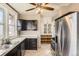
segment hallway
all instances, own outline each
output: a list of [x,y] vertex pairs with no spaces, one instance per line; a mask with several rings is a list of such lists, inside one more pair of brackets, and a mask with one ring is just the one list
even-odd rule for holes
[[41,44],[41,48],[38,48],[38,50],[26,50],[25,55],[26,56],[52,56],[51,51],[51,45],[49,44]]

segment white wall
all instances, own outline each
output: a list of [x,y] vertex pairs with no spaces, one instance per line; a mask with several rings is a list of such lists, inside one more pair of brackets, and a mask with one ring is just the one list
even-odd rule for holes
[[79,3],[75,3],[73,4],[73,3],[68,6],[66,7],[61,7],[59,11],[59,16],[60,16],[70,11],[79,11]]
[[52,33],[52,37],[55,37],[55,20],[53,20],[52,23],[52,31],[51,29]]

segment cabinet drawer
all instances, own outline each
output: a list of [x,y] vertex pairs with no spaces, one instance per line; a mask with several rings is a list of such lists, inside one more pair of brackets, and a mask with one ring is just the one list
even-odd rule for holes
[[36,47],[38,45],[33,44],[32,47]]
[[33,41],[32,40],[31,44],[37,44],[37,42]]

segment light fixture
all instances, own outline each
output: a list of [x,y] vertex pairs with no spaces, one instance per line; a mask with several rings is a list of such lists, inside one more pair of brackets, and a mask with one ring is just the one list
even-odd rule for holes
[[40,14],[43,13],[43,9],[39,8],[37,8],[36,14]]

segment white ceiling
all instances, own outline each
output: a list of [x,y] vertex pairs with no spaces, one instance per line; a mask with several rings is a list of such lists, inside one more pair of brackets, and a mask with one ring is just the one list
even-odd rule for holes
[[[29,14],[30,13],[35,14],[37,10],[37,9],[30,11],[26,12],[28,11],[24,11],[26,10],[34,7],[36,7],[28,3],[10,3],[10,5],[14,8],[21,14]],[[51,11],[45,10],[43,10],[42,14],[47,15],[49,15],[57,13],[57,11],[60,7],[65,6],[63,7],[71,5],[67,3],[63,4],[65,3],[60,4],[62,3],[57,4],[59,3],[49,3],[48,6],[52,7],[56,10]]]

